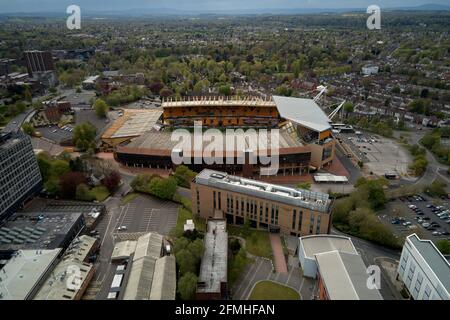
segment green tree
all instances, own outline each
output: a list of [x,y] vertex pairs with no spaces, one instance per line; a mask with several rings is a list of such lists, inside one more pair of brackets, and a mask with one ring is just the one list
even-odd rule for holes
[[311,189],[311,183],[309,182],[302,182],[296,185],[296,187],[300,189],[309,190]]
[[203,255],[204,248],[203,246],[203,242],[202,240],[197,238],[197,239],[193,241],[189,244],[187,248],[192,255],[198,260],[196,261],[200,261]]
[[171,200],[173,197],[175,193],[177,188],[177,184],[176,180],[172,177],[166,178],[162,178],[156,177],[151,180],[151,181],[149,185],[149,189],[151,194],[159,198]]
[[52,195],[54,196],[59,194],[60,192],[60,185],[59,180],[57,177],[53,177],[44,183],[44,187],[48,194]]
[[191,272],[195,274],[197,271],[197,263],[196,259],[190,251],[186,248],[187,249],[182,249],[177,253],[175,254],[176,258],[176,261],[179,267],[180,273],[183,275],[189,272]]
[[109,108],[105,101],[101,99],[97,99],[94,103],[94,109],[97,116],[101,118],[105,118],[109,110]]
[[194,273],[190,272],[189,272],[180,277],[180,278],[178,282],[178,291],[182,300],[190,300],[195,298],[195,296],[197,285],[198,278],[197,277]]
[[436,242],[436,246],[443,255],[450,255],[450,241],[445,239],[442,239]]
[[438,197],[445,196],[447,193],[445,189],[447,185],[446,184],[446,183],[440,180],[434,180],[431,185],[425,188],[425,192],[430,195],[434,197]]
[[22,124],[22,130],[28,135],[33,136],[35,134],[35,130],[34,126],[30,123],[28,122],[26,122]]
[[63,160],[57,159],[53,161],[51,167],[51,174],[54,176],[59,177],[65,174],[66,173],[70,172],[70,166],[68,162]]
[[77,200],[86,201],[93,201],[95,198],[95,196],[91,193],[89,188],[86,184],[82,183],[76,187],[76,198]]
[[96,129],[89,123],[86,122],[79,125],[75,126],[73,137],[73,141],[76,147],[81,150],[84,151],[90,148],[94,148],[95,147],[95,143]]
[[221,86],[220,86],[218,90],[219,94],[226,96],[230,96],[231,94],[231,87],[228,85],[223,85]]
[[190,188],[190,183],[192,180],[196,175],[196,173],[187,167],[183,165],[179,165],[176,169],[173,175],[173,176],[176,180],[178,185],[186,188]]
[[354,111],[354,107],[352,102],[348,101],[344,103],[343,108],[346,114],[346,117],[348,117],[348,114],[353,112]]

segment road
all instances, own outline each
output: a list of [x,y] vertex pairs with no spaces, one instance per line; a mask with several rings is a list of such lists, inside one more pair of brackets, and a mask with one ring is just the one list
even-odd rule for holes
[[[441,179],[448,183],[450,182],[447,176],[441,173],[443,170],[445,174],[448,167],[438,162],[434,155],[429,151],[425,147],[426,153],[426,157],[428,164],[427,168],[424,174],[417,180],[412,184],[422,187],[429,185],[437,178]],[[422,131],[412,131],[410,135],[410,140],[412,144],[417,144],[424,148],[420,141],[427,132],[427,129]]]

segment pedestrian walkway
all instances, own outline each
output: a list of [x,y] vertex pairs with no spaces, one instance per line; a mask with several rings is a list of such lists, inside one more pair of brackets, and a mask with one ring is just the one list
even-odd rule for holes
[[275,269],[277,273],[287,273],[287,267],[285,258],[281,242],[280,234],[270,233],[269,235],[273,253],[273,257]]

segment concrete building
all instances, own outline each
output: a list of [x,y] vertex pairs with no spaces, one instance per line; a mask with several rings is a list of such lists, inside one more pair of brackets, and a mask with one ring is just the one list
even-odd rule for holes
[[24,57],[27,69],[30,76],[39,81],[44,85],[48,87],[52,87],[58,84],[58,82],[56,70],[52,55],[52,53],[48,51],[43,51],[34,50],[30,51],[24,51]]
[[317,278],[317,269],[316,254],[332,251],[347,252],[347,253],[358,254],[350,238],[342,236],[332,235],[312,235],[299,238],[299,247],[298,251],[299,261],[303,271],[303,276],[311,278]]
[[222,172],[205,169],[191,181],[191,188],[193,212],[204,218],[222,218],[227,219],[228,223],[237,224],[243,224],[245,219],[249,219],[252,227],[298,236],[314,234],[326,234],[330,232],[331,218],[331,201],[328,194],[281,186],[235,176]]
[[135,250],[127,265],[131,264],[131,269],[125,283],[121,285],[125,287],[125,291],[118,295],[125,300],[148,300],[157,299],[174,300],[176,293],[176,267],[174,257],[161,257],[163,250],[163,237],[156,233],[149,233],[139,237],[136,243]]
[[335,250],[332,251],[316,254],[316,258],[318,269],[318,299],[323,300],[383,300],[382,296],[377,288],[369,288],[368,285],[369,274],[367,272],[367,268],[360,255],[351,253],[342,252]]
[[398,276],[403,282],[405,287],[410,294],[412,299],[419,300],[450,300],[450,263],[440,252],[431,240],[420,239],[415,233],[406,238],[402,251],[398,268]]
[[55,71],[56,69],[54,64],[52,55],[50,51],[43,51],[33,50],[31,51],[25,51],[24,56],[26,64],[27,69],[30,76],[33,76],[34,73],[38,72]]
[[362,67],[361,71],[363,75],[368,75],[377,74],[379,70],[379,67],[377,66],[368,64]]
[[82,83],[82,88],[86,90],[94,90],[96,86],[97,80],[98,80],[100,76],[96,75],[94,76],[90,76],[85,79]]
[[35,296],[33,300],[80,300],[88,286],[94,274],[95,269],[92,263],[88,263],[90,256],[98,249],[99,244],[97,239],[84,235],[74,239],[74,240],[64,254],[60,261],[50,273]]
[[20,132],[14,133],[0,133],[0,221],[9,216],[22,206],[25,202],[42,189],[42,179],[38,165],[29,136]]
[[19,250],[36,250],[61,248],[66,249],[82,229],[85,225],[82,213],[78,212],[68,212],[64,213],[58,212],[46,212],[41,211],[37,212],[24,212],[16,213],[5,220],[0,225],[0,253],[5,252],[13,252]]
[[226,220],[222,219],[208,219],[207,224],[207,230],[204,239],[204,252],[201,263],[200,272],[198,280],[196,298],[200,300],[227,299],[228,294],[227,281],[228,246],[228,234],[226,230]]
[[10,259],[6,263],[3,267],[0,264],[0,300],[29,300],[33,298],[49,274],[57,263],[61,248],[49,250],[20,250],[14,253]]
[[72,110],[70,102],[66,101],[59,101],[52,100],[48,101],[44,101],[42,104],[44,109],[44,112],[47,118],[50,122],[56,123],[60,120],[62,115],[65,114],[69,114]]
[[367,282],[369,278],[366,267],[361,257],[356,250],[350,238],[342,236],[332,235],[312,235],[299,238],[299,247],[298,251],[299,259],[303,272],[303,276],[311,278],[318,279],[318,282],[316,298],[322,300],[382,300],[382,296],[377,288],[372,289],[367,286]]

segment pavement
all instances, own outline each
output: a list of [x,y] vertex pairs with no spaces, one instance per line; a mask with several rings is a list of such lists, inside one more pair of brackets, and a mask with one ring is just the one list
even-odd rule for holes
[[270,241],[272,249],[275,271],[278,273],[287,273],[287,267],[284,254],[283,252],[283,248],[281,242],[280,234],[270,233],[269,236]]

